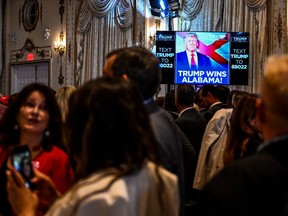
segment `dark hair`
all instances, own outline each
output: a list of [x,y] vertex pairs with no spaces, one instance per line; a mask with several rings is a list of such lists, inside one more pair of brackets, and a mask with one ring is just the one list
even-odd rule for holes
[[165,96],[165,100],[164,107],[166,111],[170,111],[177,112],[177,108],[175,104],[175,89],[168,91]]
[[227,108],[236,108],[236,107],[243,96],[248,95],[249,95],[249,93],[245,91],[237,90],[232,90],[229,94],[227,98]]
[[121,175],[128,174],[140,169],[147,158],[156,161],[154,154],[154,147],[156,142],[151,128],[147,112],[144,106],[142,97],[134,86],[129,81],[115,78],[110,78],[106,77],[89,81],[73,93],[69,101],[69,110],[65,126],[66,130],[65,137],[70,153],[77,164],[76,177],[78,179],[86,177],[93,172],[104,169],[109,167],[113,167],[120,170]]
[[237,106],[232,113],[230,121],[231,122],[230,129],[228,133],[227,141],[223,156],[224,164],[226,164],[233,160],[240,158],[245,153],[246,143],[251,139],[258,137],[258,131],[250,122],[251,119],[255,119],[256,115],[256,103],[257,97],[253,94],[249,94],[243,96],[240,100]]
[[119,49],[115,49],[109,52],[105,57],[107,59],[114,55],[118,55],[123,52],[126,48],[117,48]]
[[179,103],[186,106],[193,106],[194,100],[194,95],[195,91],[193,86],[188,84],[183,84],[178,86],[176,91],[177,95],[177,99],[178,103]]
[[201,90],[202,96],[207,97],[208,93],[209,91],[210,93],[213,97],[219,99],[218,96],[219,98],[219,95],[217,87],[216,87],[213,85],[203,85],[199,90],[198,92],[200,92]]
[[18,94],[18,92],[15,93],[9,96],[8,102],[8,106],[9,106],[13,103],[15,99]]
[[227,86],[222,85],[218,85],[216,86],[218,90],[218,97],[220,101],[224,104],[227,104],[228,94],[229,96],[230,90]]
[[17,94],[13,100],[13,103],[11,103],[4,114],[2,119],[0,123],[0,144],[7,145],[15,145],[19,144],[19,130],[15,130],[14,128],[17,123],[16,118],[22,105],[23,105],[29,96],[31,94],[36,91],[40,92],[44,95],[49,114],[49,128],[50,136],[43,136],[42,145],[43,149],[47,150],[51,148],[51,144],[60,146],[62,142],[62,134],[61,130],[62,126],[61,112],[56,101],[55,95],[51,88],[43,84],[37,83],[33,83],[26,86]]
[[141,93],[144,99],[148,99],[154,96],[155,92],[156,93],[161,80],[160,71],[158,67],[158,60],[156,56],[147,49],[142,47],[131,47],[126,49],[119,53],[112,67],[113,72],[115,77],[120,77],[125,74],[126,74],[128,78],[134,82]]

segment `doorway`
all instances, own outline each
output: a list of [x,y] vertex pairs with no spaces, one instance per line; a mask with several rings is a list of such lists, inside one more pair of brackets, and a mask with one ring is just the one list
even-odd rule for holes
[[13,94],[20,91],[23,87],[31,83],[41,83],[50,86],[50,61],[43,61],[39,62],[35,62],[18,64],[11,64],[11,79],[10,90],[10,94]]

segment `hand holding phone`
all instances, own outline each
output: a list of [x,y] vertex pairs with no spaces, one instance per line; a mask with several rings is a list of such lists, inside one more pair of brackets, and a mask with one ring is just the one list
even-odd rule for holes
[[31,184],[30,179],[34,177],[34,174],[31,159],[31,154],[28,146],[26,145],[22,145],[13,148],[11,154],[12,164],[15,168],[22,176],[24,178],[26,187],[33,189],[33,185]]

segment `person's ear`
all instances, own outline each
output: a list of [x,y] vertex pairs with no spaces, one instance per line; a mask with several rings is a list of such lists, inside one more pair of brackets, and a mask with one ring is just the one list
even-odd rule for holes
[[256,102],[256,120],[261,124],[265,123],[266,119],[265,114],[265,107],[264,107],[265,105],[263,99],[257,99]]
[[124,80],[128,80],[128,76],[125,74],[124,74],[120,77]]
[[209,100],[213,97],[211,93],[209,92],[208,91],[206,98],[207,96]]

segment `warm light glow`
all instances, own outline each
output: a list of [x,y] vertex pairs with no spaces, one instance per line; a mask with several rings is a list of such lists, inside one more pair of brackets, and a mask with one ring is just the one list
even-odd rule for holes
[[65,49],[64,35],[62,31],[60,33],[59,40],[55,41],[54,44],[54,50],[59,53],[60,56],[63,56]]

